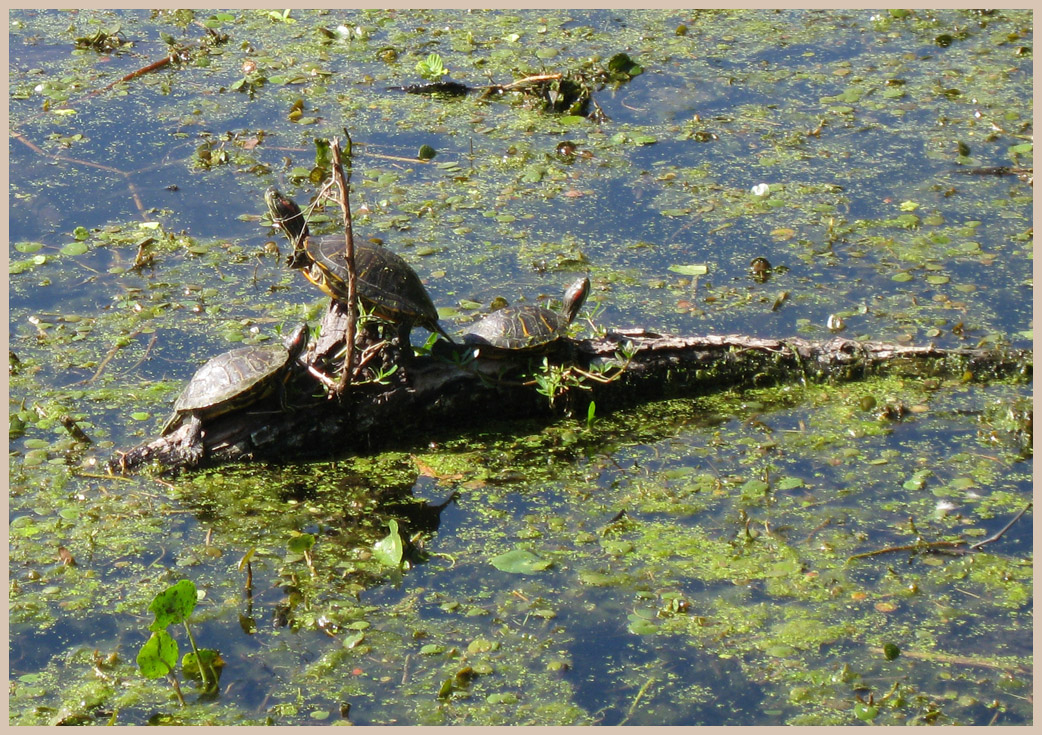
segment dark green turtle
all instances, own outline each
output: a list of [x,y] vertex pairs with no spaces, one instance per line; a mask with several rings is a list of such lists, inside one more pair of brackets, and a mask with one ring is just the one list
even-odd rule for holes
[[[451,338],[439,324],[437,311],[419,276],[403,258],[384,247],[371,243],[360,243],[355,246],[356,289],[363,304],[377,315],[398,324],[403,344],[407,343],[412,326],[416,324],[441,335],[451,343]],[[347,303],[347,270],[344,238],[339,236],[310,237],[306,221],[298,205],[273,187],[265,191],[265,198],[273,223],[281,227],[295,249],[288,262],[291,267],[299,268],[307,279],[332,298],[342,303]]]
[[564,333],[577,314],[589,293],[590,281],[585,277],[575,281],[566,290],[561,311],[555,312],[542,307],[530,305],[503,308],[493,312],[475,324],[463,338],[464,343],[479,346],[487,346],[503,351],[536,352],[549,349]]
[[247,406],[270,394],[288,374],[289,369],[306,347],[308,336],[307,324],[300,324],[288,338],[284,344],[246,346],[226,352],[211,359],[197,370],[174,404],[174,412],[161,431],[161,435],[167,435],[180,426],[187,417],[190,422],[189,444],[195,444],[202,426],[201,422]]

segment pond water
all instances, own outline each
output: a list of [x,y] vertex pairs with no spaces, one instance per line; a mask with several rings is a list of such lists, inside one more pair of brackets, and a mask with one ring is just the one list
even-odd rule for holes
[[[635,325],[670,333],[830,339],[829,317],[845,321],[844,337],[948,347],[1031,348],[1033,18],[1030,11],[288,11],[169,12],[16,10],[10,14],[10,723],[239,724],[1032,724],[1032,512],[977,550],[1031,503],[1030,383],[878,378],[839,386],[794,385],[664,401],[602,415],[505,424],[478,415],[468,431],[447,430],[377,454],[357,450],[325,463],[223,467],[175,476],[109,477],[101,468],[112,453],[155,436],[183,383],[205,359],[238,345],[273,339],[303,318],[316,327],[327,302],[270,245],[286,246],[264,221],[263,191],[273,184],[302,203],[314,194],[315,139],[351,134],[356,234],[380,238],[418,270],[450,331],[461,333],[496,300],[545,304],[581,273],[594,282],[579,334]],[[219,691],[207,694],[177,666],[184,707],[168,678],[145,679],[137,665],[157,593],[186,578],[202,593],[189,622],[198,646],[220,650]],[[602,119],[548,111],[529,96],[439,98],[393,89],[421,83],[436,53],[453,80],[475,87],[557,72],[587,81]],[[182,61],[114,83],[168,54],[168,41],[184,51]],[[404,537],[404,566],[387,565],[383,552]],[[773,266],[768,279],[754,279],[750,265],[760,256]],[[182,626],[170,627],[182,655],[191,648]],[[625,52],[627,74],[605,72]]]

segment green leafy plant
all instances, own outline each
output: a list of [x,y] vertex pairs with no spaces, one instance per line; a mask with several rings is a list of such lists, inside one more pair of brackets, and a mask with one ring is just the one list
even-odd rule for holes
[[438,54],[432,53],[426,58],[416,63],[416,71],[422,78],[433,81],[437,81],[449,72],[444,66],[442,58]]
[[286,9],[281,12],[275,10],[267,11],[267,17],[274,22],[279,22],[287,24],[296,23],[296,20],[290,17],[291,9]]
[[314,535],[306,533],[297,533],[295,532],[287,546],[289,552],[288,561],[296,561],[303,559],[311,572],[312,576],[316,576],[316,571],[313,564],[312,550],[316,540]]
[[384,565],[396,568],[400,567],[404,553],[404,543],[400,535],[397,521],[391,518],[388,522],[389,534],[375,543],[373,551],[374,558]]
[[635,62],[625,53],[618,53],[610,59],[607,66],[607,70],[611,78],[615,81],[620,82],[627,81],[631,78],[643,73],[643,68],[639,64]]
[[205,693],[216,691],[220,669],[223,665],[218,651],[210,649],[198,649],[187,620],[197,604],[197,590],[192,580],[184,579],[167,588],[155,596],[148,609],[156,617],[149,628],[153,633],[139,651],[136,659],[141,673],[147,678],[157,678],[169,675],[182,707],[186,704],[178,682],[174,673],[179,653],[178,643],[167,631],[168,625],[182,623],[192,649],[182,660],[182,671],[186,677],[201,680]]
[[[540,369],[531,378],[538,393],[547,397],[552,407],[556,400],[572,389],[591,390],[591,382],[607,384],[620,378],[637,351],[630,342],[616,351],[615,362],[605,362],[593,364],[584,370],[574,365],[553,365],[544,357]],[[592,425],[595,408],[591,403],[587,417],[588,426]]]

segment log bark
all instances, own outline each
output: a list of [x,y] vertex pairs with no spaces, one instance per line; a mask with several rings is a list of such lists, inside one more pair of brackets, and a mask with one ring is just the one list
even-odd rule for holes
[[[677,336],[656,334],[643,329],[614,330],[593,339],[559,341],[544,359],[565,383],[579,383],[550,401],[531,376],[546,372],[543,355],[471,357],[446,348],[404,361],[395,340],[358,355],[376,369],[397,365],[398,369],[381,383],[355,383],[337,400],[329,400],[320,382],[300,366],[289,388],[291,398],[288,410],[273,399],[216,418],[203,427],[201,461],[199,447],[189,445],[186,427],[115,455],[108,465],[113,472],[129,472],[153,462],[165,471],[248,460],[282,462],[341,456],[415,443],[458,427],[472,429],[492,420],[555,415],[583,409],[594,400],[599,412],[668,397],[693,396],[724,389],[765,386],[792,381],[805,383],[846,382],[883,374],[912,377],[985,381],[1014,377],[1026,381],[1031,379],[1032,355],[1029,350],[947,349],[835,338],[823,342],[799,338],[771,339],[740,335]],[[308,363],[329,366],[342,346],[346,313],[334,301],[323,322],[320,340],[306,357]],[[370,347],[381,342],[370,333]]]

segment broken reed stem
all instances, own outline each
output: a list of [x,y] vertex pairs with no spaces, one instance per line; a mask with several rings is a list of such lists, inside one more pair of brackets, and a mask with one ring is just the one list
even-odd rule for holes
[[343,166],[339,138],[334,138],[332,142],[332,163],[334,180],[339,190],[338,202],[341,206],[345,231],[345,257],[348,274],[347,287],[348,316],[346,328],[346,349],[343,369],[336,390],[337,397],[344,392],[349,382],[354,363],[355,339],[358,310],[356,290],[355,254],[352,221],[349,200],[349,187],[351,151],[352,144],[350,136],[346,131],[348,165],[346,177]]

